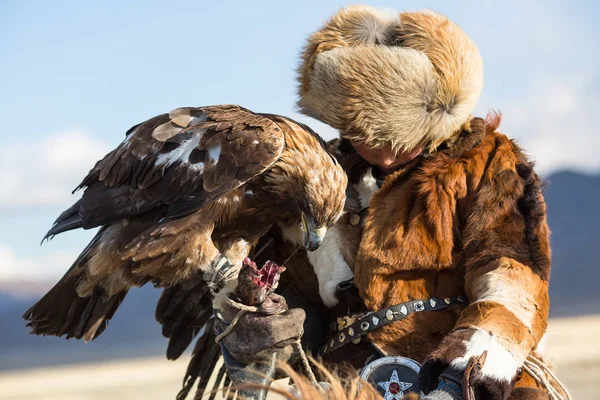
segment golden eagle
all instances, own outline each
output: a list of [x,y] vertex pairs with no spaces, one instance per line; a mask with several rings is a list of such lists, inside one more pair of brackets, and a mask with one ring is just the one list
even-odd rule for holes
[[[210,292],[202,278],[208,276],[214,279],[224,259],[234,268],[216,280],[222,280],[221,290],[229,292],[235,289],[236,273],[254,245],[276,223],[288,241],[311,250],[318,247],[328,227],[332,226],[343,212],[347,179],[345,173],[332,155],[328,153],[322,139],[306,126],[282,116],[255,113],[234,104],[193,108],[179,108],[132,127],[121,144],[96,164],[76,190],[83,189],[83,197],[58,217],[45,238],[73,229],[101,227],[97,234],[58,283],[23,315],[34,334],[74,337],[89,341],[101,334],[130,288],[150,282],[167,288],[157,306],[157,318],[163,325],[163,335],[178,338],[169,344],[168,358],[177,358],[212,315]],[[178,313],[194,315],[194,327],[176,319]],[[177,290],[188,286],[199,289],[191,293]]]

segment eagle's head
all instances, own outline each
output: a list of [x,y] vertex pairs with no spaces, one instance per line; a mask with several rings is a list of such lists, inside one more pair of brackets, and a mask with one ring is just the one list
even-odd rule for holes
[[278,210],[277,220],[285,238],[297,245],[313,251],[319,247],[329,227],[333,226],[343,213],[346,196],[347,177],[343,169],[337,161],[325,148],[325,143],[307,127],[298,125],[289,121],[287,125],[292,125],[294,129],[285,133],[285,148],[280,158],[265,176],[272,195],[276,198]]

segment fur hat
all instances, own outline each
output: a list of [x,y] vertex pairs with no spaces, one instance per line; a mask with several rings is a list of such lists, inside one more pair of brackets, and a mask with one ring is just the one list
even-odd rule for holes
[[367,143],[373,147],[389,145],[396,151],[413,149],[419,146],[432,150],[454,135],[469,118],[476,104],[483,86],[483,70],[481,57],[475,45],[460,28],[443,16],[430,11],[399,13],[384,12],[365,6],[351,6],[338,12],[319,30],[310,36],[299,68],[300,94],[299,105],[303,113],[316,118],[339,130],[343,137]]

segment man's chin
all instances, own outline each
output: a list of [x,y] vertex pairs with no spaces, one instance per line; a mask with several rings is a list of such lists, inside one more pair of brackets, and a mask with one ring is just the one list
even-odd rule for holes
[[379,169],[381,169],[384,173],[388,174],[393,172],[411,162],[422,154],[423,149],[420,147],[408,152],[404,153],[398,156],[399,157],[397,161],[393,166],[389,166],[377,165]]

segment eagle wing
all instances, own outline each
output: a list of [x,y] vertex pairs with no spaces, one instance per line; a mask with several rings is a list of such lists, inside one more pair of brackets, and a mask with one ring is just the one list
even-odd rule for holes
[[[73,337],[91,340],[101,333],[125,296],[130,286],[144,284],[169,268],[136,275],[130,273],[131,269],[141,270],[132,259],[122,258],[122,252],[145,232],[153,231],[169,222],[171,238],[162,238],[169,246],[170,255],[177,260],[188,260],[191,254],[181,254],[199,250],[189,239],[194,234],[199,212],[204,212],[204,207],[227,195],[246,182],[266,170],[279,158],[284,146],[284,137],[281,128],[269,118],[234,105],[194,108],[182,108],[153,118],[130,129],[124,141],[95,165],[78,188],[85,189],[82,198],[60,215],[46,237],[72,229],[102,226],[95,238],[86,248],[61,280],[39,301],[24,314],[32,333],[37,334]],[[179,325],[173,320],[174,325],[166,327],[166,335],[178,332]],[[210,298],[199,294],[195,300],[210,305]],[[160,318],[163,325],[169,325],[169,313]],[[200,326],[204,325],[207,315],[198,316]],[[158,258],[153,264],[160,265]]]
[[126,139],[115,149],[98,162],[76,189],[85,189],[82,199],[61,215],[45,237],[50,237],[61,232],[82,227],[86,229],[108,224],[133,216],[159,209],[168,217],[177,217],[192,213],[265,171],[279,158],[284,146],[284,137],[281,128],[271,119],[235,105],[192,108],[179,108],[133,127],[127,132]]

